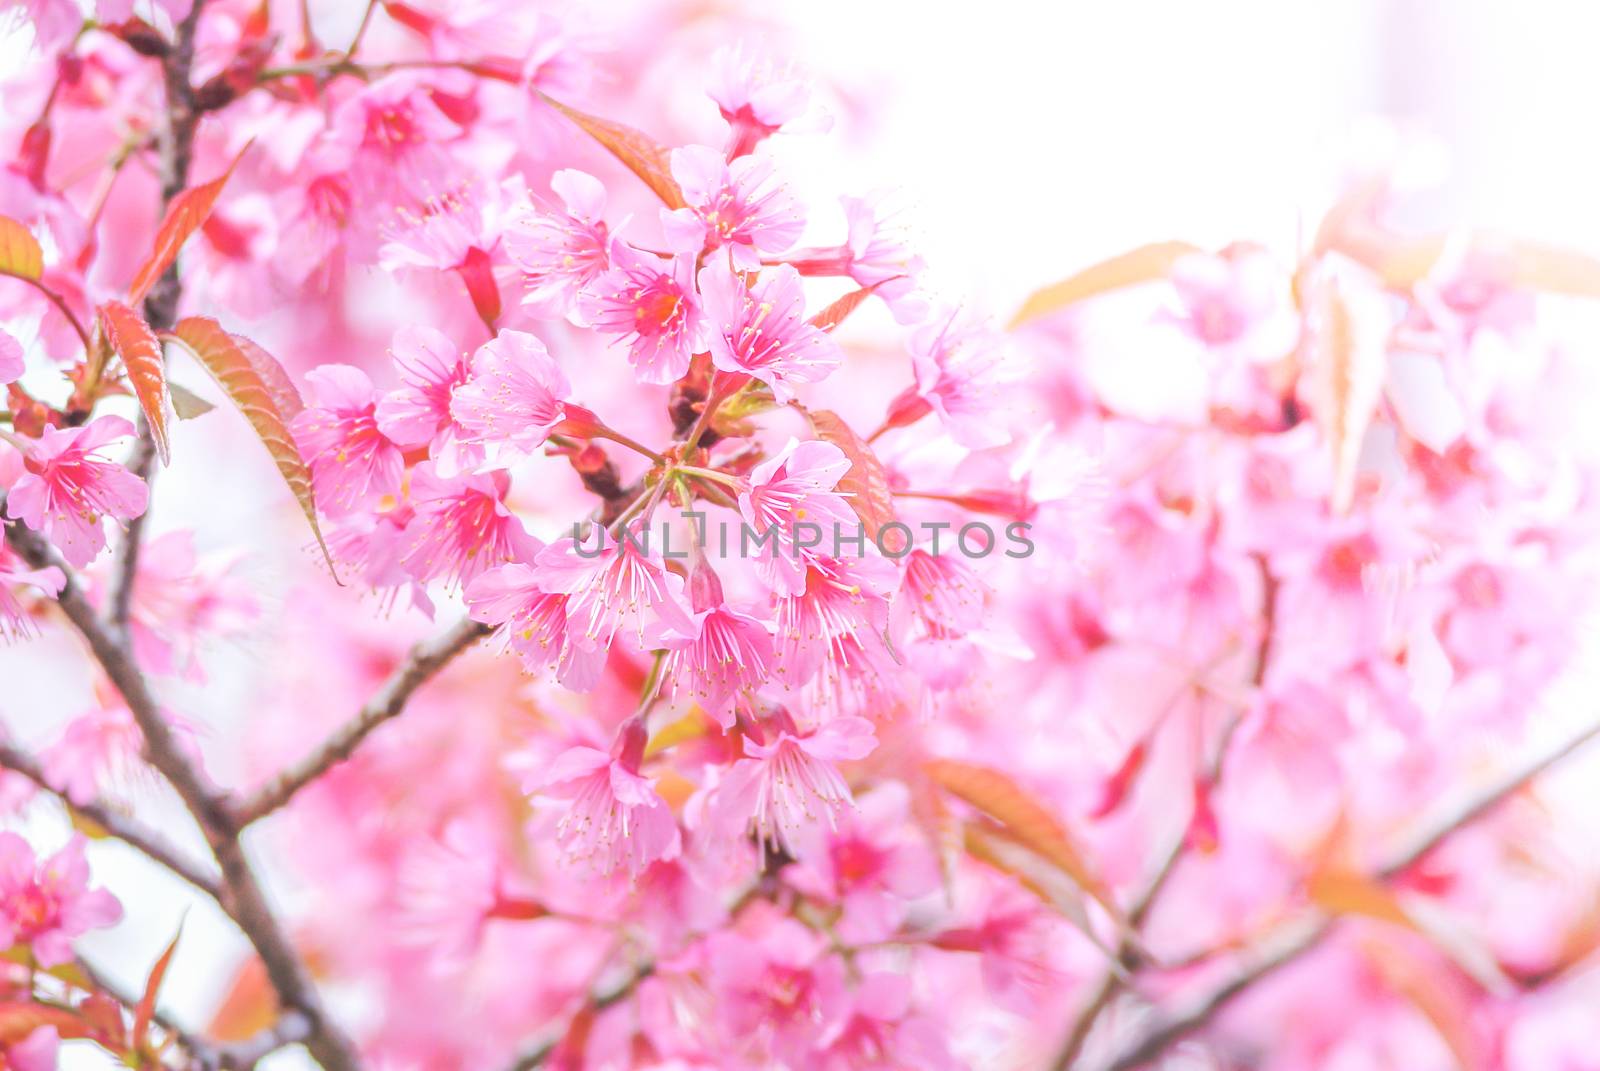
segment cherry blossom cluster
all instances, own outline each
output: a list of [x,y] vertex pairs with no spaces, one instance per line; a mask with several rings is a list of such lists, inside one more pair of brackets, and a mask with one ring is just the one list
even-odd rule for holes
[[[1578,255],[1503,238],[1401,235],[1382,176],[1353,180],[1304,251],[1146,245],[1037,291],[1004,328],[937,288],[888,194],[815,197],[805,161],[829,150],[829,90],[751,42],[754,17],[653,4],[610,17],[541,5],[385,0],[353,5],[30,0],[5,6],[29,58],[6,76],[0,181],[0,635],[32,681],[66,666],[57,728],[0,693],[0,1068],[53,1069],[66,1045],[97,1046],[136,1067],[233,1068],[297,1045],[327,1071],[369,1068],[1491,1067],[1530,1071],[1586,1060],[1599,880],[1580,812],[1537,796],[1563,687],[1588,650],[1583,611],[1596,592],[1596,464],[1581,403],[1599,268]],[[183,936],[163,932],[137,970],[100,971],[94,940],[123,910],[89,875],[90,837],[128,843],[238,932],[210,1017],[174,1013],[162,993]],[[206,684],[247,679],[245,710],[215,710]],[[266,891],[281,879],[300,887],[287,912]]]

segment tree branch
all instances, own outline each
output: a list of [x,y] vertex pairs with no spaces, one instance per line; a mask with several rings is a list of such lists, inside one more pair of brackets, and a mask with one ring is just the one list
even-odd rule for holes
[[[1139,950],[1126,940],[1118,953],[1118,963],[1102,975],[1077,1013],[1052,1065],[1053,1071],[1066,1071],[1077,1059],[1100,1015],[1122,988],[1126,974],[1137,966]],[[1275,637],[1279,584],[1263,555],[1256,558],[1262,582],[1261,626],[1250,683],[1253,690],[1261,689],[1269,666]],[[1186,831],[1180,831],[1131,905],[1127,915],[1129,929],[1136,932],[1144,923],[1182,856],[1187,840]],[[1226,724],[1214,750],[1206,775],[1213,786],[1220,782],[1231,745],[1244,713],[1234,713]]]
[[[1226,980],[1179,1011],[1155,1021],[1104,1065],[1106,1071],[1130,1071],[1151,1062],[1173,1043],[1206,1025],[1234,998],[1270,974],[1317,946],[1335,928],[1335,921],[1319,911],[1313,911],[1276,927],[1243,953],[1240,964]],[[1428,825],[1374,872],[1381,879],[1393,879],[1420,860],[1449,836],[1482,817],[1541,774],[1600,735],[1600,718],[1557,747],[1535,758],[1484,791],[1470,797],[1446,811],[1443,817]]]
[[62,792],[47,781],[41,768],[33,758],[0,740],[0,765],[26,778],[42,789],[61,799],[63,804],[91,821],[111,836],[129,845],[219,903],[223,894],[217,878],[197,864],[185,858],[182,852],[166,842],[160,834],[141,825],[134,819],[117,813],[97,800],[80,805],[67,800]]
[[240,844],[227,801],[183,752],[124,642],[99,621],[75,577],[42,537],[18,523],[6,526],[6,537],[22,558],[36,568],[57,567],[66,578],[56,602],[88,644],[97,661],[122,696],[143,735],[145,757],[172,785],[205,835],[222,873],[222,904],[261,957],[270,980],[284,1007],[301,1009],[313,1026],[305,1044],[326,1071],[356,1071],[355,1048],[323,1011],[318,996],[290,940],[273,913]]
[[285,805],[299,791],[335,765],[349,758],[366,737],[385,722],[399,715],[414,692],[458,655],[491,631],[490,626],[465,618],[441,635],[416,645],[405,659],[354,718],[336,731],[314,752],[285,770],[235,809],[237,825],[243,828]]

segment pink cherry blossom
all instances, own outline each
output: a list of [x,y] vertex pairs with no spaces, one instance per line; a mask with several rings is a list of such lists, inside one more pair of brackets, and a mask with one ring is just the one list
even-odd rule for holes
[[504,244],[510,260],[526,273],[530,289],[523,301],[544,315],[565,316],[575,311],[578,294],[610,267],[610,238],[603,216],[606,200],[605,189],[598,180],[583,171],[564,169],[551,176],[551,188],[562,201],[564,212],[528,212],[513,220],[505,231]]
[[871,723],[859,717],[836,717],[813,732],[800,732],[786,713],[780,711],[779,720],[764,743],[747,736],[744,745],[747,758],[737,761],[717,788],[715,808],[723,822],[751,823],[761,841],[794,855],[802,832],[818,823],[836,824],[839,811],[851,802],[851,792],[836,764],[865,757],[876,744]]
[[39,1026],[18,1041],[0,1043],[0,1059],[5,1067],[14,1071],[57,1071],[60,1037],[57,1028],[53,1026]]
[[767,624],[759,617],[738,611],[722,602],[720,585],[716,585],[714,593],[705,604],[696,607],[690,618],[690,632],[682,633],[667,630],[659,641],[666,653],[661,666],[665,679],[671,682],[673,695],[689,694],[726,729],[733,727],[735,710],[740,694],[765,682],[774,662],[773,640]]
[[0,832],[0,945],[28,945],[36,962],[47,968],[71,961],[73,940],[89,930],[114,925],[123,913],[117,899],[104,889],[89,888],[89,867],[85,855],[85,841],[77,836],[49,859],[39,860],[26,840],[14,832]]
[[481,451],[460,443],[463,433],[449,410],[454,391],[470,378],[470,360],[442,333],[424,325],[405,326],[395,333],[391,351],[403,386],[384,395],[378,402],[375,412],[378,429],[391,441],[402,447],[426,446],[443,473],[450,474],[481,462]]
[[1005,339],[980,324],[965,322],[959,311],[941,311],[913,334],[911,348],[918,397],[935,412],[955,440],[974,450],[1002,445],[1010,440],[1009,416],[1015,410],[1020,369]]
[[670,809],[639,770],[646,734],[639,722],[630,720],[620,731],[610,754],[588,747],[574,747],[556,757],[545,777],[542,793],[571,802],[557,826],[556,840],[569,858],[586,863],[603,876],[623,869],[634,879],[653,861],[672,858],[680,851],[680,833]]
[[[739,493],[739,509],[745,524],[758,534],[772,531],[773,537],[763,545],[764,554],[758,560],[764,580],[781,594],[795,595],[804,592],[806,563],[822,555],[815,548],[831,547],[836,534],[853,535],[860,523],[835,488],[852,464],[838,447],[828,442],[791,440],[784,449],[752,470],[747,487]],[[818,530],[822,533],[822,540],[810,540]],[[816,526],[801,531],[803,525]]]
[[571,388],[564,373],[537,336],[509,329],[483,345],[473,354],[470,378],[454,390],[449,411],[465,432],[463,437],[466,442],[498,445],[513,456],[534,450],[544,442],[553,428],[563,419],[562,403],[568,396]]
[[106,545],[103,517],[128,521],[144,513],[148,499],[147,484],[119,464],[101,459],[97,452],[116,440],[133,435],[133,425],[120,417],[102,416],[79,428],[47,428],[23,459],[25,471],[13,483],[7,497],[7,514],[46,536],[58,547],[69,564],[80,567],[90,563]]
[[24,354],[21,344],[7,332],[0,330],[0,385],[12,382],[23,374],[25,367]]
[[669,383],[681,378],[688,370],[691,355],[704,343],[703,314],[693,286],[693,258],[677,256],[666,261],[637,252],[622,243],[611,244],[611,269],[595,277],[580,295],[578,307],[581,318],[596,330],[628,343],[628,359],[642,383]]
[[854,558],[820,558],[806,566],[804,587],[797,593],[776,599],[775,618],[778,646],[778,676],[788,687],[797,688],[818,677],[824,696],[863,695],[876,690],[893,666],[882,637],[888,614],[888,595],[895,581],[896,568],[884,558],[874,556]]
[[486,569],[512,559],[519,551],[529,548],[521,521],[505,505],[504,498],[511,481],[502,471],[450,480],[440,476],[432,465],[424,464],[413,470],[410,498],[414,513],[403,534],[405,549],[399,565],[422,583],[441,577],[449,588],[457,588],[470,581]]
[[510,562],[484,571],[467,584],[464,595],[474,619],[496,626],[496,635],[519,656],[525,668],[532,672],[549,667],[563,686],[577,692],[592,691],[597,684],[605,662],[605,650],[569,628],[569,595],[548,592],[540,588],[540,577],[533,566],[520,562]]
[[666,570],[660,546],[651,544],[647,530],[639,526],[620,539],[602,530],[595,530],[582,545],[567,536],[548,545],[534,560],[539,583],[545,590],[568,596],[568,627],[580,645],[608,648],[617,632],[626,628],[643,644],[647,627],[665,627],[684,634],[692,634],[682,579]]
[[31,568],[6,544],[0,544],[0,641],[30,638],[37,633],[37,629],[14,588],[31,589],[46,596],[55,596],[65,584],[65,576],[59,568],[52,566],[37,570]]
[[826,122],[796,123],[807,115],[811,89],[805,80],[775,68],[758,55],[748,53],[736,46],[723,46],[711,58],[707,91],[731,129],[727,157],[732,160],[748,154],[763,140],[782,129],[803,126],[826,127]]
[[446,187],[452,166],[443,144],[460,134],[460,127],[443,113],[429,90],[429,85],[409,71],[381,78],[344,102],[334,113],[322,150],[325,161],[347,171],[357,187],[382,200],[425,199],[431,192]]
[[771,163],[762,157],[745,156],[728,163],[721,152],[704,146],[690,146],[672,151],[671,171],[690,207],[662,213],[662,225],[671,251],[692,255],[727,248],[736,268],[746,271],[759,271],[763,254],[779,254],[793,245],[804,228],[804,215],[784,185],[775,181]]
[[380,431],[376,417],[376,392],[367,374],[351,365],[324,365],[307,374],[315,404],[296,416],[290,428],[311,469],[318,507],[331,516],[342,516],[372,507],[381,497],[399,494],[403,465],[401,450]]
[[767,384],[781,403],[793,399],[795,385],[816,382],[831,374],[843,361],[843,354],[828,335],[804,319],[804,295],[799,274],[788,264],[767,271],[752,290],[727,267],[714,262],[701,272],[700,285],[705,311],[713,326],[710,335],[710,350],[715,367],[727,372],[747,374]]

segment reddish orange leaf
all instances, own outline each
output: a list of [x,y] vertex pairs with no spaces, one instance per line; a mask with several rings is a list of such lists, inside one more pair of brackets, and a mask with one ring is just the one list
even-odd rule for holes
[[229,334],[213,318],[188,317],[177,324],[172,335],[185,344],[245,417],[266,448],[302,509],[332,572],[335,568],[318,523],[310,471],[289,433],[287,407],[299,408],[299,397],[281,366],[256,344]]
[[807,413],[814,431],[818,437],[839,447],[851,462],[851,469],[838,481],[837,490],[848,495],[848,500],[872,538],[876,539],[881,528],[895,519],[893,499],[884,467],[871,447],[863,440],[839,417],[831,411],[821,410]]
[[231,333],[230,338],[237,345],[261,380],[285,421],[290,421],[304,409],[304,403],[294,382],[282,365],[263,348],[246,337]]
[[1121,926],[1122,916],[1109,890],[1091,866],[1067,829],[1045,806],[1005,774],[991,768],[949,759],[933,759],[923,765],[931,778],[948,792],[986,814],[1002,825],[1008,834],[1062,871],[1106,910]]
[[0,216],[0,273],[32,281],[39,281],[43,272],[43,256],[41,247],[33,235],[23,224],[9,217]]
[[247,144],[222,175],[212,181],[186,189],[173,198],[159,227],[152,253],[136,274],[129,288],[129,303],[139,303],[161,276],[175,261],[180,249],[189,236],[204,223],[209,216],[219,195],[248,146]]
[[67,1009],[24,1001],[0,1001],[0,1045],[11,1045],[23,1041],[35,1030],[41,1027],[54,1027],[63,1039],[86,1037],[89,1031],[79,1016]]
[[272,1026],[278,1015],[278,1005],[263,964],[258,958],[251,956],[242,961],[227,989],[226,993],[206,1029],[206,1035],[219,1042],[230,1043],[248,1040]]
[[686,202],[670,171],[668,150],[643,133],[631,127],[585,113],[545,96],[544,100],[578,126],[649,186],[670,210],[685,207]]
[[146,418],[163,464],[171,463],[167,431],[167,413],[171,406],[160,342],[145,320],[129,306],[117,301],[107,301],[98,310],[102,328],[114,351],[121,357],[129,380]]
[[143,994],[135,1010],[132,1036],[135,1046],[147,1045],[149,1028],[154,1016],[156,1003],[160,988],[175,953],[182,930],[181,922],[178,931],[152,968],[148,976]]
[[1013,317],[1009,327],[1013,328],[1058,311],[1080,301],[1114,290],[1164,278],[1173,264],[1183,256],[1199,252],[1198,248],[1185,242],[1169,241],[1149,244],[1097,263],[1061,281],[1034,292]]
[[810,319],[810,323],[824,331],[830,331],[841,323],[872,294],[876,287],[861,287],[844,295],[830,304],[815,316]]

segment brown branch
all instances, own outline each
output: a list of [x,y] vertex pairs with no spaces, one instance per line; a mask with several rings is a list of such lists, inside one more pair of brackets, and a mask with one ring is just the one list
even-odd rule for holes
[[[1105,1064],[1106,1071],[1131,1071],[1152,1061],[1175,1042],[1206,1025],[1240,993],[1318,945],[1334,928],[1335,922],[1320,911],[1311,911],[1275,928],[1244,952],[1241,962],[1225,981],[1183,1008],[1156,1021]],[[1530,761],[1494,785],[1447,810],[1443,816],[1422,829],[1407,845],[1375,870],[1379,879],[1393,879],[1424,857],[1448,837],[1494,809],[1541,774],[1600,735],[1599,718],[1564,743]]]
[[98,619],[76,579],[43,538],[18,523],[6,527],[6,537],[21,557],[35,568],[58,567],[66,580],[57,597],[58,605],[87,642],[96,660],[122,696],[143,735],[145,759],[170,782],[203,832],[222,872],[222,904],[263,960],[269,978],[284,1007],[300,1009],[313,1025],[306,1047],[326,1071],[353,1071],[357,1066],[354,1047],[326,1014],[290,939],[272,911],[240,844],[228,803],[185,754],[161,712],[147,682],[121,638],[112,634]]
[[236,821],[241,829],[282,807],[301,789],[335,765],[349,758],[366,737],[385,722],[399,715],[414,692],[458,655],[491,631],[490,626],[465,618],[443,634],[418,644],[353,719],[338,729],[311,754],[285,770],[235,809]]
[[[1128,973],[1138,966],[1139,950],[1130,942],[1125,942],[1118,952],[1118,962],[1101,976],[1074,1018],[1051,1066],[1056,1071],[1066,1071],[1077,1059],[1100,1015],[1122,988]],[[1256,557],[1263,587],[1260,634],[1250,683],[1258,691],[1266,678],[1275,638],[1279,583],[1261,554]],[[1180,830],[1126,913],[1129,930],[1135,932],[1142,926],[1174,871],[1183,853],[1187,839],[1186,831]],[[1235,711],[1225,725],[1212,756],[1206,775],[1213,786],[1220,782],[1232,742],[1244,715]]]
[[124,842],[213,899],[220,901],[222,894],[217,878],[199,865],[185,858],[181,851],[168,843],[160,834],[143,826],[134,819],[118,813],[100,801],[91,801],[80,805],[67,800],[61,790],[49,783],[37,761],[18,749],[0,740],[0,765],[26,778],[42,789],[56,796],[72,811],[85,817],[113,837]]

